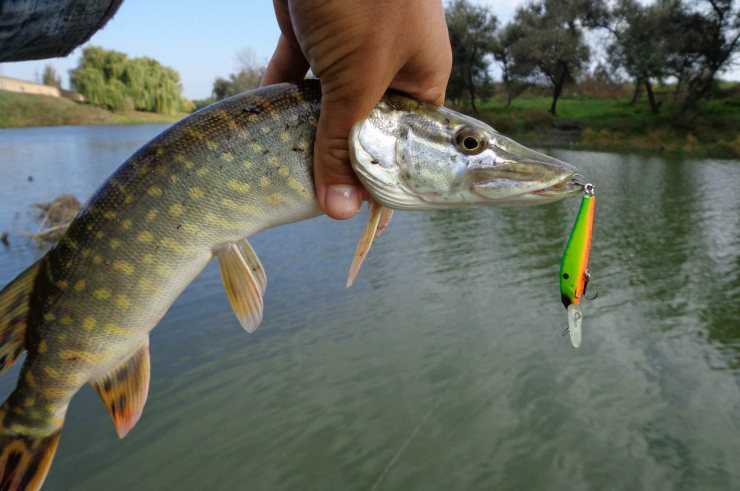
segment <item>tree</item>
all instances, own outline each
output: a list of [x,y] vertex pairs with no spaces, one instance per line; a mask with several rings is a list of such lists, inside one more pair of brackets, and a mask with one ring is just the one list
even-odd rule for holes
[[536,0],[517,11],[513,24],[522,32],[512,47],[513,63],[512,70],[535,81],[544,80],[552,87],[552,101],[549,112],[555,116],[558,101],[566,84],[573,82],[588,63],[590,58],[590,51],[584,40],[583,32],[585,27],[596,26],[601,20],[606,10],[599,1],[583,0]]
[[42,84],[55,87],[61,89],[61,79],[52,65],[46,64],[44,67],[42,77]]
[[172,113],[185,109],[188,103],[181,95],[182,89],[178,72],[150,58],[128,58],[127,54],[98,47],[89,47],[84,50],[78,67],[70,72],[70,80],[74,88],[78,91],[92,104],[119,111],[132,109],[163,113]]
[[490,56],[493,52],[495,41],[495,34],[498,22],[496,16],[486,7],[472,4],[467,0],[455,0],[446,7],[446,16],[453,56],[453,67],[448,86],[447,96],[453,100],[462,101],[466,94],[471,108],[477,113],[476,99],[480,97],[485,98],[491,95],[493,91],[493,83],[489,73]]
[[684,4],[674,17],[671,41],[677,47],[671,56],[670,64],[685,83],[685,92],[681,109],[683,117],[695,112],[701,101],[710,98],[718,74],[727,69],[740,49],[740,8],[734,0],[697,0],[689,6]]
[[265,66],[257,61],[255,53],[251,48],[243,48],[237,52],[236,58],[237,64],[237,71],[231,74],[226,78],[217,77],[213,84],[212,95],[215,100],[220,100],[254,88],[259,87],[265,72]]
[[673,25],[677,3],[672,0],[659,2],[649,6],[644,6],[635,0],[619,0],[612,12],[612,21],[608,29],[613,37],[613,42],[606,48],[610,62],[615,69],[622,68],[634,80],[635,86],[632,103],[637,102],[642,87],[647,93],[651,111],[658,114],[660,105],[656,100],[653,89],[653,82],[662,80],[669,75],[669,59],[673,46],[671,40]]
[[496,61],[500,65],[502,73],[502,82],[506,92],[507,100],[506,107],[510,106],[513,99],[526,90],[530,85],[526,80],[526,76],[522,77],[515,70],[513,48],[523,34],[519,25],[513,23],[509,23],[497,33],[494,41],[492,53]]

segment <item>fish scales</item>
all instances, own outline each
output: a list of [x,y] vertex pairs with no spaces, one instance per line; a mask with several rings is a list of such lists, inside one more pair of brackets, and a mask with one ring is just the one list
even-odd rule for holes
[[[23,407],[31,400],[33,410],[6,412],[4,426],[47,432],[54,427],[73,394],[85,383],[111,370],[137,347],[191,280],[201,271],[221,244],[231,243],[266,227],[318,215],[311,172],[312,146],[318,113],[320,92],[316,84],[307,83],[298,87],[273,87],[256,95],[238,96],[199,113],[162,134],[138,151],[110,177],[71,225],[61,242],[43,258],[32,300],[27,359],[19,385],[6,407]],[[25,379],[35,380],[34,384],[23,383]]]

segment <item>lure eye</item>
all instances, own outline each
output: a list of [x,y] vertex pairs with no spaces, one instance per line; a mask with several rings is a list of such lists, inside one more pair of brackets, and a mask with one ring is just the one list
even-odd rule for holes
[[567,273],[563,273],[563,278],[565,279],[569,279],[569,274]]
[[463,128],[456,134],[456,143],[458,147],[462,152],[470,155],[474,155],[479,153],[486,149],[488,145],[487,139],[477,131],[471,128]]

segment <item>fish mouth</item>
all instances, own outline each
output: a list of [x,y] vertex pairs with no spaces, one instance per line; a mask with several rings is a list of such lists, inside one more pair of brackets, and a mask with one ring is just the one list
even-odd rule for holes
[[582,175],[578,174],[572,166],[566,166],[556,170],[548,169],[549,179],[538,173],[527,173],[491,171],[484,171],[473,178],[472,191],[489,203],[509,206],[543,204],[557,201],[576,195],[583,192],[585,181]]

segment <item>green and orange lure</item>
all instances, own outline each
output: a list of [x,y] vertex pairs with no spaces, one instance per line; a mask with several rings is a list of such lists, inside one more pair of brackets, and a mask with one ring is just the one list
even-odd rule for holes
[[583,315],[580,305],[581,300],[585,293],[590,277],[588,266],[590,254],[595,215],[596,201],[593,184],[586,184],[579,211],[565,248],[560,267],[560,285],[561,299],[568,313],[568,330],[573,347],[578,348],[582,342],[581,326]]

